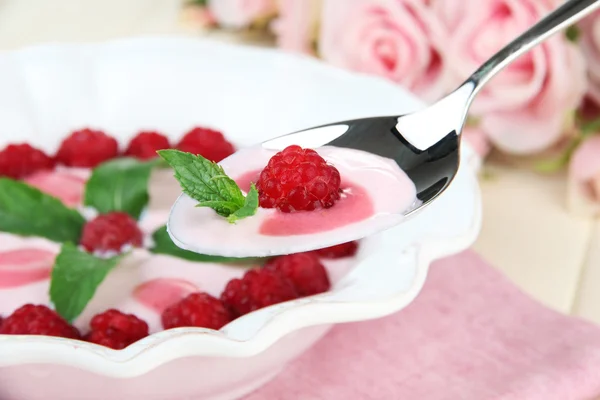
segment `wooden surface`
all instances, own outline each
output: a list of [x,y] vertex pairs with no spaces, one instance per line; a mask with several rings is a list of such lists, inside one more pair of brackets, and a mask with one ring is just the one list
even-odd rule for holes
[[[582,219],[569,215],[565,207],[565,182],[562,176],[544,177],[519,169],[503,166],[488,166],[490,178],[481,180],[484,203],[484,216],[483,231],[474,248],[506,274],[522,289],[546,305],[563,312],[570,312],[600,323],[600,222]],[[98,1],[76,0],[56,0],[43,2],[38,0],[0,0],[0,50],[14,49],[29,45],[51,42],[85,42],[152,34],[192,34],[183,28],[179,20],[180,1],[168,0],[108,0]],[[233,35],[219,34],[223,40],[239,40]]]

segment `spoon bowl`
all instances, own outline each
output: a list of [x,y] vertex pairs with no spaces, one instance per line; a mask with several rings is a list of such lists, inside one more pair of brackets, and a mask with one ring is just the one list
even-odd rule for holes
[[[405,218],[423,210],[449,187],[458,171],[460,160],[460,148],[461,134],[472,101],[486,83],[505,67],[535,46],[600,7],[600,0],[568,0],[486,61],[462,84],[454,91],[428,107],[406,115],[365,118],[333,123],[296,132],[265,141],[259,147],[266,151],[280,151],[291,145],[315,149],[327,147],[362,151],[392,162],[412,181],[416,194],[416,199],[410,206],[382,216],[371,224],[353,225],[353,229],[331,230],[323,236],[297,235],[291,234],[287,241],[275,241],[254,247],[249,243],[234,254],[224,246],[209,245],[209,236],[203,236],[207,243],[203,243],[193,229],[192,213],[185,210],[194,210],[194,202],[185,195],[181,196],[173,207],[168,224],[168,230],[174,242],[180,247],[193,251],[217,255],[243,257],[287,254],[293,252],[307,251],[359,239],[402,223]],[[217,224],[214,229],[216,234],[228,235],[243,232],[239,229],[221,229]],[[384,184],[371,192],[379,196],[389,195]],[[214,215],[205,213],[197,222],[214,219]],[[238,234],[236,238],[243,239],[243,235]],[[226,163],[234,154],[221,163]],[[173,224],[174,219],[180,222]]]

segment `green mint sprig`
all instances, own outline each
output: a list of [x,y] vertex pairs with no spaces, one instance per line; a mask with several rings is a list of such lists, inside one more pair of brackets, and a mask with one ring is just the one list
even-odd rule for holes
[[148,161],[142,161],[132,158],[119,158],[102,164],[93,170],[92,174],[85,186],[84,205],[93,207],[100,213],[119,211],[126,212],[137,221],[149,201],[148,185],[152,169],[160,163],[160,159]]
[[253,184],[247,196],[244,196],[241,190],[234,180],[227,176],[222,167],[217,164],[202,157],[176,150],[161,150],[157,153],[175,170],[175,177],[178,181],[184,193],[198,202],[198,207],[210,207],[221,216],[227,218],[230,223],[254,215],[258,207],[258,192]]
[[66,206],[60,200],[41,191],[25,183],[7,178],[0,178],[0,231],[23,236],[33,236],[42,237],[58,243],[69,242],[78,242],[85,222],[84,218],[77,211]]
[[126,254],[122,254],[108,258],[97,257],[80,249],[71,243],[64,243],[56,259],[51,275],[50,290],[49,288],[50,299],[54,305],[57,312],[68,321],[72,321],[80,315],[94,295],[98,287],[110,272]]

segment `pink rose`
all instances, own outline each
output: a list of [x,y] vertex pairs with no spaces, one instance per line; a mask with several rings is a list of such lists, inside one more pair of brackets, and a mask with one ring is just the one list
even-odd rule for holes
[[464,139],[470,146],[473,150],[473,154],[468,161],[473,167],[475,170],[479,170],[484,160],[491,150],[491,145],[485,133],[477,126],[472,126],[468,125],[464,127],[462,134]]
[[588,77],[589,81],[588,90],[588,95],[591,100],[600,106],[600,11],[597,11],[582,21],[579,26],[581,32],[580,41],[588,66]]
[[321,0],[279,0],[278,4],[279,8],[279,16],[273,23],[271,27],[277,38],[277,42],[278,46],[285,50],[303,53],[313,53],[312,45],[317,36],[317,27],[319,20],[322,4]]
[[569,208],[578,213],[588,215],[600,215],[600,136],[595,136],[583,142],[573,155],[569,167],[568,200]]
[[491,145],[484,131],[478,127],[472,126],[465,126],[463,130],[463,137],[471,146],[475,152],[479,157],[483,159],[488,155],[491,150]]
[[[481,126],[495,145],[504,151],[521,154],[537,152],[548,148],[560,139],[564,131],[565,119],[579,104],[584,94],[586,81],[585,66],[581,52],[560,33],[524,55],[499,74],[478,96],[470,112],[480,118]],[[433,0],[432,8],[447,30],[433,39],[443,51],[447,64],[458,81],[465,79],[486,59],[550,11],[556,4],[556,0]]]
[[447,79],[445,64],[440,56],[440,49],[431,43],[429,38],[441,24],[423,0],[324,0],[319,41],[319,52],[324,59],[338,66],[361,72],[376,74],[385,77],[406,87],[428,100],[437,99],[450,88],[450,83]]
[[250,25],[257,20],[267,17],[276,12],[275,0],[208,0],[208,9],[218,24],[226,27],[235,28],[242,28]]

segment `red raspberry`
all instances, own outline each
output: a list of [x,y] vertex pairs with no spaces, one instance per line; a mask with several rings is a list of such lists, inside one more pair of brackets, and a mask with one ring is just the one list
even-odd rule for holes
[[276,271],[287,278],[293,283],[296,290],[300,296],[307,296],[325,292],[331,287],[327,272],[316,255],[309,253],[296,253],[298,254],[285,255],[269,260],[265,266],[266,269]]
[[142,247],[143,235],[135,220],[127,214],[123,212],[111,212],[109,213],[100,215],[85,224],[80,241],[80,244],[87,250],[91,252],[96,251],[121,251],[122,247],[126,245],[130,245],[136,247]]
[[193,293],[176,303],[167,308],[162,314],[162,323],[164,328],[168,329],[180,327],[200,327],[218,330],[232,320],[231,314],[222,301],[206,293]]
[[358,241],[352,241],[321,249],[315,250],[312,252],[321,258],[334,259],[354,256],[358,249]]
[[93,317],[90,323],[91,331],[85,336],[85,340],[114,349],[119,350],[124,348],[148,335],[148,326],[146,322],[131,314],[126,314],[114,309],[110,309]]
[[0,176],[4,176],[15,179],[19,179],[40,171],[53,169],[55,165],[54,160],[42,151],[33,147],[28,144],[14,144],[6,146],[0,153]]
[[234,279],[229,281],[221,295],[221,300],[232,310],[235,315],[243,315],[255,310],[275,304],[294,299],[299,297],[291,281],[276,271],[260,268],[247,271],[241,279]]
[[341,191],[340,186],[341,181],[339,171],[331,165],[327,164],[325,160],[312,149],[303,149],[299,146],[292,145],[277,153],[269,160],[268,164],[261,173],[256,186],[259,192],[259,203],[262,208],[277,208],[281,211],[286,213],[303,210],[310,211],[320,208],[329,208],[333,206],[335,201],[339,200]]
[[75,339],[80,339],[80,334],[77,329],[68,323],[54,311],[43,305],[26,304],[13,312],[11,315],[4,320],[0,328],[0,334],[16,334],[41,335],[61,337]]
[[207,128],[197,127],[190,131],[182,138],[176,148],[182,151],[192,153],[198,155],[215,162],[219,162],[235,152],[234,146],[228,141],[225,138],[221,132]]
[[118,156],[118,144],[116,140],[103,132],[89,129],[85,129],[74,132],[62,142],[60,147],[56,156],[57,161],[65,165],[75,167],[86,167],[93,168],[105,161],[109,160]]
[[147,131],[143,131],[134,137],[129,143],[128,147],[125,152],[125,155],[138,158],[144,160],[152,159],[158,156],[157,151],[170,148],[170,144],[167,137],[157,132]]

